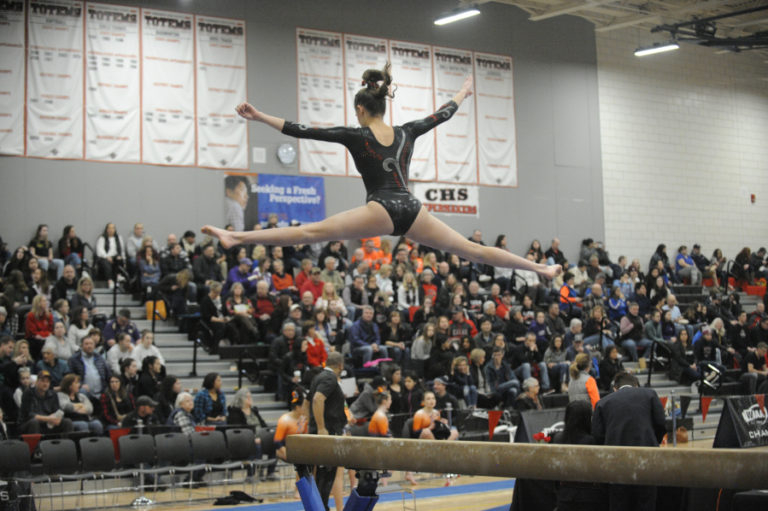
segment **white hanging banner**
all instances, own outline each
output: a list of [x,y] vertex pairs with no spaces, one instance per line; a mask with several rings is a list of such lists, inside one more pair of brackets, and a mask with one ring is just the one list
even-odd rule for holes
[[460,185],[440,183],[413,183],[413,195],[420,200],[427,210],[433,213],[448,214],[466,217],[471,216],[479,217],[479,191],[477,186],[469,185]]
[[478,142],[479,180],[480,185],[507,186],[513,187],[517,186],[517,166],[515,112],[514,107],[512,57],[475,52],[475,83],[478,126],[477,138]]
[[[388,44],[386,39],[344,34],[344,55],[346,75],[346,91],[345,95],[346,105],[346,125],[351,126],[359,126],[355,113],[354,98],[357,92],[362,88],[362,75],[368,68],[383,69],[388,59]],[[356,175],[354,164],[350,154],[346,152],[348,175]]]
[[2,58],[0,62],[0,154],[11,155],[24,155],[24,147],[25,41],[25,2],[20,1],[0,2],[0,48],[2,52]]
[[[477,184],[476,122],[474,103],[471,97],[463,102],[453,118],[436,128],[437,160],[437,180],[441,182]],[[433,47],[433,53],[435,84],[435,100],[438,106],[449,102],[461,88],[467,76],[471,75],[473,70],[472,52],[456,49]]]
[[235,106],[246,99],[246,33],[244,21],[196,15],[195,22],[197,49],[197,103],[198,165],[204,167],[238,169],[248,169],[247,121],[235,113]]
[[29,3],[28,24],[29,49],[28,54],[27,155],[50,158],[79,159],[83,158],[83,1],[44,0]]
[[[298,122],[311,127],[325,128],[345,125],[344,67],[343,62],[342,35],[337,33],[297,28],[298,118]],[[339,144],[302,139],[299,143],[299,170],[303,173],[342,176],[347,174],[346,165],[346,148]]]
[[142,150],[144,163],[190,166],[195,164],[195,137],[194,42],[193,15],[149,9],[141,9],[142,25],[142,117],[143,134]]
[[139,8],[89,2],[86,6],[86,83],[85,92],[86,132],[85,158],[91,160],[130,162],[140,161],[140,117],[139,22]]
[[[391,103],[392,125],[401,125],[414,120],[427,117],[435,111],[432,74],[432,48],[428,45],[390,40],[390,55],[392,66],[393,81],[396,86],[395,97]],[[410,166],[409,180],[433,181],[436,175],[435,160],[435,136],[433,132],[428,132],[416,139]]]

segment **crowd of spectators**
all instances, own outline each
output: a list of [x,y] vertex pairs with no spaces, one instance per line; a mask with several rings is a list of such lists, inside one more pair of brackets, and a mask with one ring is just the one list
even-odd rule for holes
[[[153,299],[162,298],[175,318],[195,309],[208,330],[207,349],[213,353],[223,344],[260,343],[269,347],[269,365],[276,378],[277,398],[287,400],[310,371],[324,366],[331,352],[342,353],[348,371],[377,365],[386,377],[392,412],[416,414],[427,392],[434,392],[437,410],[448,401],[457,408],[542,408],[541,395],[556,392],[594,401],[595,389],[610,391],[611,377],[623,369],[622,361],[647,358],[652,350],[670,359],[670,375],[683,382],[708,381],[713,369],[742,368],[747,389],[752,392],[766,379],[765,358],[768,324],[764,305],[746,315],[728,283],[727,262],[718,248],[708,259],[695,244],[690,254],[684,245],[670,258],[664,245],[657,246],[646,268],[620,255],[614,263],[603,245],[587,238],[571,264],[554,238],[546,250],[534,239],[525,257],[563,266],[565,272],[550,282],[533,273],[479,265],[408,240],[366,239],[354,251],[338,240],[319,246],[236,246],[226,250],[209,240],[198,243],[195,233],[169,234],[161,248],[139,222],[125,239],[110,222],[96,242],[90,262],[73,226],[66,226],[55,252],[46,225],[39,226],[29,244],[4,255],[0,303],[2,405],[6,416],[18,420],[21,431],[87,429],[98,432],[97,420],[106,429],[137,420],[173,421],[187,430],[190,424],[227,422],[227,409],[219,378],[206,378],[202,389],[189,400],[165,374],[165,362],[148,331],[139,331],[126,309],[110,320],[96,301],[93,277]],[[736,256],[730,274],[751,284],[766,277],[765,248],[753,254],[747,247]],[[676,283],[700,284],[705,277],[713,284],[702,300],[681,309],[672,290]],[[499,235],[494,245],[506,251],[506,236]],[[477,243],[485,243],[479,230],[469,238]],[[22,388],[18,407],[12,398]]]

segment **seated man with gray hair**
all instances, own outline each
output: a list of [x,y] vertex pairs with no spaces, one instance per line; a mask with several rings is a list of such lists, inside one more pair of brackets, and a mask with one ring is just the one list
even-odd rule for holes
[[321,281],[328,283],[332,283],[338,294],[342,293],[345,286],[344,280],[340,272],[336,269],[337,263],[337,259],[332,256],[326,256],[323,262],[324,267],[320,274]]
[[177,396],[175,403],[174,410],[167,420],[166,425],[173,426],[177,426],[181,428],[181,432],[188,436],[195,432],[195,419],[192,413],[194,406],[194,398],[189,392],[180,392]]

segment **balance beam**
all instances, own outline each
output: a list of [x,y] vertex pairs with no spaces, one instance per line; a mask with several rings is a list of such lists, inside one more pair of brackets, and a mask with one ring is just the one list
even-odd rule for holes
[[341,466],[349,468],[460,474],[512,478],[705,488],[768,489],[768,452],[764,450],[706,449],[686,449],[538,444],[515,444],[484,442],[453,442],[445,441],[304,435],[291,435],[286,438],[287,461],[294,464]]

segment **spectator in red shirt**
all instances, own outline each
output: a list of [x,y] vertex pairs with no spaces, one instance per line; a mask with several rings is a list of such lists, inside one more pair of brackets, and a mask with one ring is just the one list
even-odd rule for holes
[[295,284],[296,288],[300,290],[303,286],[309,279],[311,270],[313,267],[313,262],[309,259],[303,259],[301,262],[301,271],[297,275],[295,279]]
[[308,345],[306,353],[307,363],[312,367],[324,367],[328,354],[324,344],[317,334],[315,328],[316,324],[312,321],[307,321],[302,324],[302,329],[304,333],[305,340],[307,341]]
[[38,360],[40,359],[41,350],[46,339],[52,334],[54,325],[52,312],[50,311],[48,301],[45,295],[38,295],[33,298],[31,311],[26,315],[25,326],[25,338],[30,342],[30,352],[33,359]]
[[256,293],[252,299],[253,309],[253,315],[256,320],[261,339],[265,339],[271,323],[271,319],[275,309],[275,304],[274,299],[269,293],[269,284],[262,280],[257,282]]
[[464,310],[459,307],[455,307],[452,311],[452,316],[453,316],[448,329],[449,333],[448,338],[454,338],[473,337],[477,335],[478,331],[474,323],[469,319],[465,317]]
[[313,267],[310,272],[310,278],[304,282],[300,289],[300,295],[303,296],[305,292],[310,291],[313,296],[313,301],[315,301],[322,296],[322,294],[324,283],[321,279],[321,270],[317,267]]

